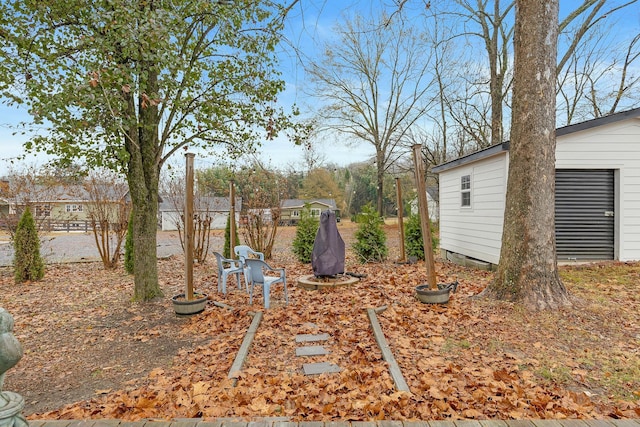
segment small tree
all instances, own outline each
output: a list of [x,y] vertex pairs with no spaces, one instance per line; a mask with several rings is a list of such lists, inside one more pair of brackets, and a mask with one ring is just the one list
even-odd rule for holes
[[104,170],[92,172],[84,184],[84,189],[88,197],[89,203],[85,206],[91,223],[94,240],[105,269],[116,269],[120,259],[122,244],[128,229],[128,220],[130,216],[130,206],[125,202],[124,197],[127,191],[127,184],[114,173]]
[[303,263],[310,263],[315,239],[319,225],[319,219],[311,215],[310,206],[306,204],[301,212],[300,219],[297,226],[296,235],[293,241],[293,251],[299,261]]
[[356,241],[352,246],[358,258],[361,263],[374,262],[381,262],[385,260],[388,253],[388,249],[386,245],[386,236],[382,227],[384,220],[371,205],[367,205],[362,208],[362,212],[357,216],[358,228],[355,234]]
[[[232,249],[230,246],[230,237],[231,231],[230,233],[231,223],[231,213],[227,217],[225,232],[225,242],[223,252],[223,256],[226,258],[232,258]],[[239,244],[238,228],[236,227],[234,230],[235,237],[234,241]]]
[[126,234],[125,244],[124,265],[125,271],[129,274],[133,274],[134,270],[134,257],[133,250],[134,252],[133,241],[133,213],[131,212],[128,223],[127,236]]
[[[413,214],[409,218],[405,225],[405,243],[407,255],[410,257],[415,257],[420,260],[424,260],[424,249],[419,215]],[[438,247],[439,241],[434,232],[435,225],[431,224],[432,234],[432,247],[435,251]]]
[[14,253],[14,277],[16,283],[21,283],[27,281],[36,281],[44,278],[44,263],[41,257],[40,250],[40,243],[37,231],[33,217],[28,206],[27,206],[19,222],[13,239]]

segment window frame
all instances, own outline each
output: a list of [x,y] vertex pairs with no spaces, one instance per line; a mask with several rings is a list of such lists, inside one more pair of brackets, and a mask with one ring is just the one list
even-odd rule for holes
[[464,209],[471,209],[472,189],[472,179],[471,174],[467,174],[460,177],[460,207]]

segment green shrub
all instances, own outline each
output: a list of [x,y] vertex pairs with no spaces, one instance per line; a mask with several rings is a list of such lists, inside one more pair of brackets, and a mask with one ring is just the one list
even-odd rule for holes
[[[405,244],[407,256],[409,257],[413,256],[420,260],[424,260],[425,258],[422,235],[420,215],[414,214],[410,216],[405,224]],[[431,225],[432,239],[432,248],[434,251],[437,249],[439,242],[436,236],[436,231],[433,222]]]
[[22,215],[17,227],[13,240],[14,252],[14,276],[16,284],[28,281],[36,281],[44,278],[44,264],[40,252],[40,243],[35,223],[28,206]]
[[[223,256],[226,258],[233,258],[232,250],[230,247],[230,235],[231,223],[230,221],[231,217],[231,213],[227,217],[225,232],[225,241],[223,251]],[[235,232],[234,240],[236,245],[240,244],[237,225],[234,230]]]
[[129,274],[134,274],[134,259],[133,236],[133,212],[130,213],[127,229],[127,234],[125,240],[124,265],[125,271]]
[[370,204],[362,208],[362,212],[357,217],[358,228],[355,233],[355,241],[353,248],[358,258],[361,263],[374,262],[381,262],[385,260],[388,253],[388,249],[386,245],[386,235],[382,227],[384,221]]
[[296,234],[292,244],[293,246],[293,251],[299,261],[303,263],[310,263],[315,239],[319,225],[319,219],[312,216],[309,206],[305,206],[301,213],[300,219],[297,225]]

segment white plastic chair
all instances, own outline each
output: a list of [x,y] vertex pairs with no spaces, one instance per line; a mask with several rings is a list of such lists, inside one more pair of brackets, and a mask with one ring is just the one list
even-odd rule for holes
[[244,273],[245,277],[245,285],[248,292],[249,288],[249,282],[247,276],[245,259],[256,258],[264,261],[264,253],[253,250],[250,246],[244,245],[238,245],[234,247],[234,252],[236,256],[245,269]]
[[[226,285],[227,281],[227,277],[231,274],[235,274],[238,288],[241,289],[240,274],[243,273],[244,275],[244,267],[242,263],[236,260],[226,258],[218,252],[213,252],[214,256],[216,257],[218,269],[218,291],[222,290],[225,295],[227,294],[227,289]],[[245,280],[246,283],[246,277]]]
[[[250,304],[252,304],[253,294],[255,285],[260,285],[262,287],[265,310],[270,307],[270,293],[271,285],[278,283],[282,283],[284,287],[285,304],[288,304],[285,268],[273,268],[264,261],[259,259],[248,258],[244,260],[246,268],[245,277],[251,285],[250,290]],[[264,272],[277,272],[278,276],[265,275]]]
[[246,245],[239,245],[234,247],[234,252],[236,256],[240,259],[245,259],[253,257],[264,261],[264,255],[262,252],[258,252],[254,250],[250,247]]

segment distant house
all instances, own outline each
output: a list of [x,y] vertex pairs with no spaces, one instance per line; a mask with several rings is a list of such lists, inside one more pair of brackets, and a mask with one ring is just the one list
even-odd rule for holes
[[[555,176],[555,240],[558,260],[640,260],[640,150],[640,108],[637,108],[556,129]],[[440,197],[440,245],[443,256],[453,260],[462,257],[491,264],[499,264],[504,217],[509,160],[509,143],[505,142],[434,167],[432,171],[439,174]]]
[[[15,194],[0,199],[0,214],[4,220],[17,222],[25,207],[29,206],[36,222],[42,228],[51,230],[78,231],[87,231],[91,220],[90,211],[93,206],[93,202],[89,193],[83,185],[75,184],[71,185],[55,185],[51,186],[37,185],[29,186],[22,189]],[[115,207],[126,201],[126,194],[118,194],[108,185],[100,193],[108,198],[105,202]]]
[[[212,218],[211,229],[225,229],[231,206],[230,201],[228,197],[194,197],[194,214],[206,215]],[[172,201],[170,196],[165,195],[162,200],[159,207],[160,225],[161,230],[166,231],[170,231],[177,230],[179,226],[182,222],[181,218],[184,213],[184,209],[181,203],[176,203]],[[236,197],[235,206],[235,213],[236,223],[240,222],[240,212],[242,208],[242,197]]]
[[320,217],[321,212],[328,209],[336,213],[336,216],[339,220],[339,211],[336,206],[336,203],[334,199],[311,199],[307,200],[297,199],[287,199],[281,201],[280,208],[280,223],[284,225],[294,225],[299,221],[301,213],[305,205],[309,205],[312,216]]
[[[439,222],[439,191],[438,187],[428,187],[426,191],[427,193],[427,205],[429,216],[430,222]],[[419,214],[418,203],[417,197],[410,201],[410,215]]]

